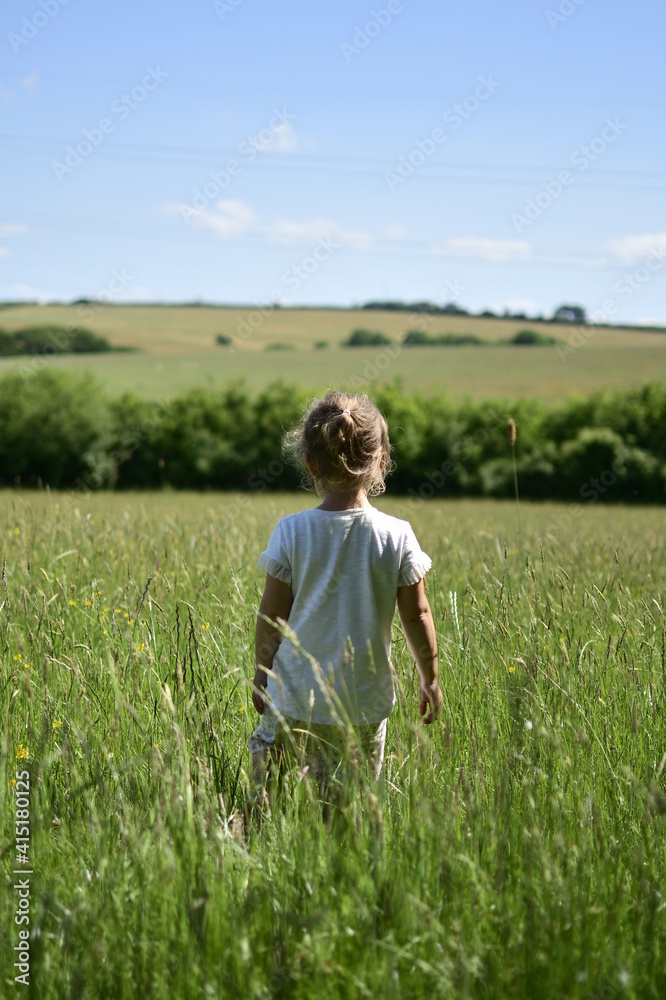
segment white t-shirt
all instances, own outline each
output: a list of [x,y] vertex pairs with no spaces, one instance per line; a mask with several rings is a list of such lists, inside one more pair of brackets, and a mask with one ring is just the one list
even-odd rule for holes
[[[273,577],[290,584],[294,600],[288,621],[302,651],[289,638],[283,638],[268,677],[267,692],[279,712],[295,719],[327,724],[344,717],[339,702],[352,724],[377,723],[390,714],[396,701],[390,666],[391,632],[398,586],[413,585],[431,568],[431,560],[421,549],[410,524],[369,506],[341,511],[330,511],[314,508],[281,518],[257,564]],[[303,651],[315,659],[322,669],[315,668]]]

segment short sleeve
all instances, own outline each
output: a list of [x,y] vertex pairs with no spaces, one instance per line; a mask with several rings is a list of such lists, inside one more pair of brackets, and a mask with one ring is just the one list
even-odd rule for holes
[[422,551],[411,525],[407,525],[406,530],[400,565],[398,586],[410,586],[415,584],[424,577],[433,564],[430,557]]
[[284,533],[282,523],[278,522],[273,532],[266,548],[259,557],[257,565],[269,574],[284,583],[291,584],[292,578],[291,564],[285,543]]

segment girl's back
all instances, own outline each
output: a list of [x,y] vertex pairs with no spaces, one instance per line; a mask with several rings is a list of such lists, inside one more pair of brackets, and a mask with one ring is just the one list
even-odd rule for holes
[[[398,587],[417,583],[431,566],[430,559],[421,550],[409,523],[381,512],[367,503],[362,506],[340,510],[310,509],[281,519],[258,563],[270,575],[291,586],[293,600],[288,625],[298,638],[298,647],[287,638],[280,644],[268,682],[268,693],[282,714],[321,723],[334,722],[328,684],[352,723],[377,722],[391,713],[395,699],[389,663],[392,624]],[[319,677],[304,649],[323,669]]]

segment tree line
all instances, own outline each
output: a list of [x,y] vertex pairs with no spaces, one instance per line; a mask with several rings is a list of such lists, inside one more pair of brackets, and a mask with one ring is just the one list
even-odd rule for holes
[[[233,384],[220,391],[196,389],[158,404],[130,394],[110,398],[91,377],[42,369],[27,375],[12,373],[0,378],[0,485],[84,489],[176,488],[183,489],[291,490],[298,487],[298,473],[281,458],[281,435],[297,421],[308,395],[302,390],[278,382],[255,394],[243,384]],[[657,383],[624,390],[605,391],[548,405],[539,400],[491,401],[456,400],[449,396],[407,392],[398,380],[390,385],[367,388],[388,420],[396,467],[388,482],[388,492],[416,498],[463,496],[512,497],[514,467],[506,428],[510,418],[517,423],[516,461],[521,495],[530,499],[666,503],[666,386]]]

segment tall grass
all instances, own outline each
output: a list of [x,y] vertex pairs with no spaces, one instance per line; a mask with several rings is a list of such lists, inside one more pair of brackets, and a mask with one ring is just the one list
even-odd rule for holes
[[[376,786],[363,776],[330,826],[324,825],[309,781],[295,767],[271,819],[242,837],[239,820],[248,778],[247,736],[255,723],[250,697],[253,628],[262,577],[254,564],[278,515],[299,507],[303,498],[161,495],[68,497],[7,493],[0,496],[0,524],[6,568],[0,599],[0,704],[5,725],[0,760],[1,843],[4,889],[0,897],[0,995],[9,995],[14,978],[13,778],[19,744],[27,749],[32,782],[31,979],[39,998],[341,997],[656,998],[666,995],[665,645],[664,614],[666,511],[588,507],[565,531],[556,527],[563,508],[522,506],[524,553],[519,558],[513,505],[487,502],[430,503],[410,517],[435,566],[428,587],[439,634],[445,707],[441,724],[426,731],[417,722],[417,678],[399,626],[394,626],[394,658],[401,691],[389,727],[384,775]],[[448,591],[454,591],[459,622],[453,623]]]

